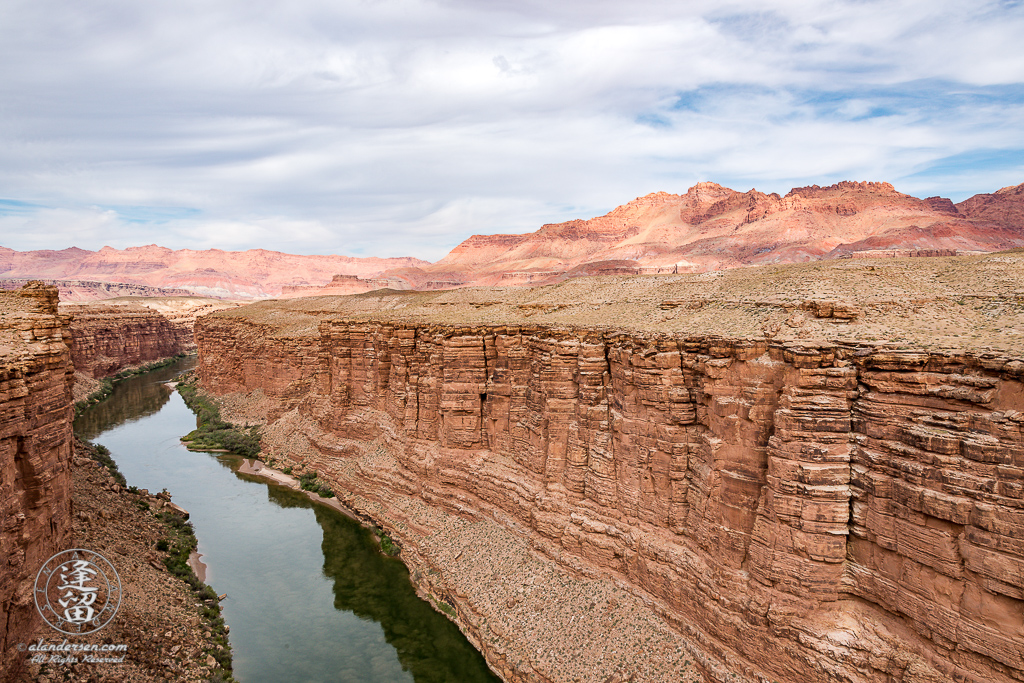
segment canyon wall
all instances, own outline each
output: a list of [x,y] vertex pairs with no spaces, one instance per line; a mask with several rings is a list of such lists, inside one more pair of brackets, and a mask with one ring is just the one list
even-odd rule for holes
[[71,529],[71,507],[69,461],[72,453],[71,355],[65,342],[71,341],[64,320],[57,312],[57,288],[30,282],[23,290],[0,293],[0,680],[7,680],[7,675],[26,655],[16,650],[18,643],[27,642],[39,618],[33,602],[32,586],[36,570],[55,552],[64,548]]
[[193,349],[194,345],[189,324],[173,322],[163,315],[140,304],[128,305],[79,304],[61,306],[61,312],[70,316],[70,330],[74,340],[72,347],[72,359],[75,370],[90,378],[100,378],[113,375],[123,368],[141,365]]
[[[1024,362],[992,353],[953,353],[884,349],[850,343],[757,341],[537,325],[458,326],[408,322],[324,320],[316,330],[292,331],[237,316],[213,315],[196,323],[201,381],[213,394],[247,394],[268,421],[264,449],[318,470],[340,490],[355,491],[399,521],[391,526],[415,562],[423,534],[397,510],[411,509],[414,500],[461,515],[482,515],[527,536],[535,550],[573,573],[611,578],[688,639],[705,676],[717,680],[798,681],[1022,681],[1024,671]],[[453,591],[447,594],[464,628],[507,680],[572,681],[542,654],[553,642],[535,642],[513,663],[488,625],[519,597],[496,578],[476,589],[496,593],[491,602]],[[564,638],[576,628],[567,618],[548,639]],[[432,582],[444,589],[443,567],[434,567]],[[479,547],[483,567],[492,548]]]

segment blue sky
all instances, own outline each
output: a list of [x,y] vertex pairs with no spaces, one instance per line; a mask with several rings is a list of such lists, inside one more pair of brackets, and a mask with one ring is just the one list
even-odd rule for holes
[[17,249],[122,247],[154,243],[173,248],[274,249],[289,252],[439,258],[469,234],[532,231],[544,223],[598,215],[649,191],[683,192],[696,181],[712,180],[736,189],[784,193],[794,186],[851,180],[884,180],[916,196],[946,195],[955,201],[1024,181],[1024,2],[873,1],[699,2],[332,0],[168,0],[59,3],[52,0],[9,0],[0,6],[0,245]]

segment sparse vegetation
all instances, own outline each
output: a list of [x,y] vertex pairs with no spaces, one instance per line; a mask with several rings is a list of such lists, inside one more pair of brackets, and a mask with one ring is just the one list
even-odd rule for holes
[[445,601],[441,600],[434,599],[433,602],[440,610],[454,620],[458,616],[454,608]]
[[80,440],[91,458],[106,468],[117,483],[123,487],[127,487],[125,478],[119,470],[116,463],[111,456],[109,449],[102,445],[84,440]]
[[102,378],[98,389],[85,398],[75,403],[75,417],[77,417],[88,408],[105,399],[113,392],[114,384],[124,379],[168,366],[190,355],[183,352],[173,356],[140,366],[132,368],[127,368],[110,377]]
[[195,384],[195,379],[193,375],[183,380],[178,386],[178,390],[186,404],[197,416],[198,428],[181,438],[191,450],[221,450],[249,458],[256,458],[260,452],[260,435],[258,427],[238,428],[221,418],[219,408],[207,397],[201,394]]
[[213,647],[205,652],[215,658],[226,674],[224,681],[232,681],[230,674],[232,667],[232,653],[217,594],[214,590],[197,577],[188,562],[189,557],[197,546],[197,540],[191,523],[178,513],[168,511],[157,515],[167,527],[167,538],[160,541],[157,547],[163,546],[168,554],[163,561],[169,572],[189,585],[197,598],[203,604],[199,611],[204,620],[208,623],[212,634]]
[[327,498],[335,497],[333,490],[324,482],[319,479],[319,475],[314,469],[301,475],[299,479],[300,487],[304,490],[310,491],[316,493],[321,496]]
[[378,538],[381,550],[385,555],[392,556],[397,556],[399,553],[399,548],[388,535],[388,534],[378,527],[374,527],[373,532]]

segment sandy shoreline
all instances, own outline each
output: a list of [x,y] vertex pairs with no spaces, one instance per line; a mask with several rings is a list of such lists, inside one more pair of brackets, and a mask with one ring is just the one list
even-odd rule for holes
[[365,524],[364,521],[338,501],[337,497],[326,498],[316,493],[302,490],[298,479],[268,466],[263,462],[257,459],[243,459],[242,463],[237,472],[262,477],[300,492],[304,493],[312,500],[332,508],[350,518]]
[[188,559],[188,564],[201,582],[206,583],[207,581],[207,573],[208,567],[201,559],[203,555],[193,550]]

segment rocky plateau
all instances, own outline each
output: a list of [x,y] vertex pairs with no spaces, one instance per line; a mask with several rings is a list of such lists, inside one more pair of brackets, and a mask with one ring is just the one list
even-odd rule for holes
[[[252,299],[279,295],[284,286],[326,285],[337,274],[372,276],[388,269],[428,265],[425,261],[413,258],[356,258],[344,256],[300,256],[259,249],[237,252],[218,250],[173,250],[155,245],[119,249],[105,247],[95,252],[77,248],[23,252],[0,247],[0,279],[35,279],[59,282],[70,294],[82,293],[74,299],[111,298],[96,295],[96,288],[74,287],[69,281],[84,281],[136,285],[166,290],[154,293],[163,295],[188,294],[207,297]],[[136,293],[117,289],[111,295],[118,296]]]
[[264,424],[264,453],[327,478],[347,506],[384,526],[399,544],[421,592],[452,607],[459,624],[506,681],[682,681],[1004,682],[1024,680],[1024,306],[1024,254],[1013,252],[985,256],[841,260],[649,277],[593,277],[532,289],[471,288],[444,292],[395,292],[263,302],[206,316],[195,323],[201,382],[235,420]]

